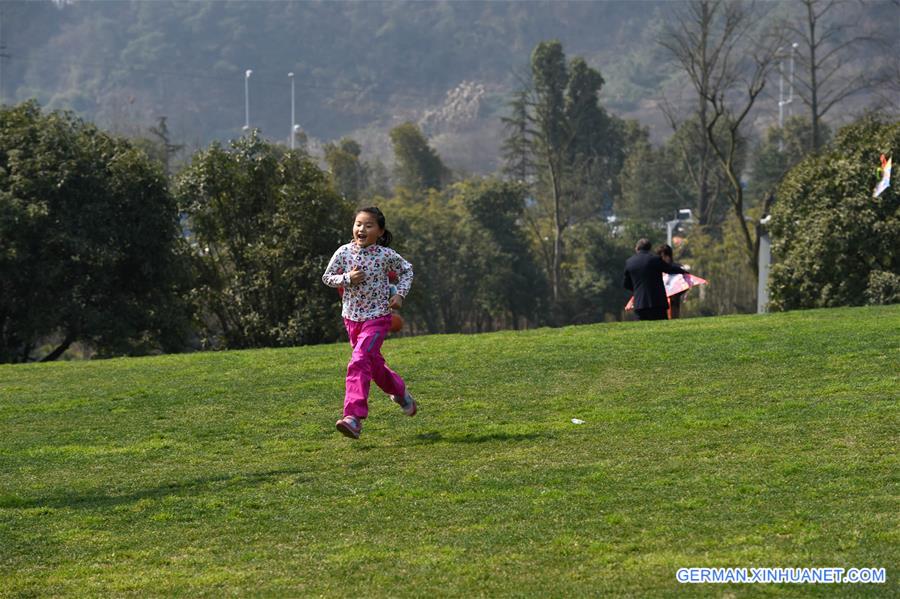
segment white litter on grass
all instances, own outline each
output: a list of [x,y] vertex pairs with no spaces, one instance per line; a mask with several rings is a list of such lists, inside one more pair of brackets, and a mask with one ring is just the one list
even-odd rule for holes
[[580,419],[574,418],[570,421],[574,424],[583,424],[586,422]]

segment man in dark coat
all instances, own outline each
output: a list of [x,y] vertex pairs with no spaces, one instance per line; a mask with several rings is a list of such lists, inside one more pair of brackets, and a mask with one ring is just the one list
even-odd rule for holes
[[624,280],[624,287],[634,294],[634,308],[639,320],[667,320],[668,300],[663,282],[662,273],[676,274],[689,274],[687,271],[675,265],[668,264],[659,257],[651,252],[651,243],[646,239],[640,239],[635,246],[636,253],[626,261]]

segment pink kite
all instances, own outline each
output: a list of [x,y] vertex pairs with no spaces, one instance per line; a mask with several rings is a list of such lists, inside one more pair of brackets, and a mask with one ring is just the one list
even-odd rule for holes
[[[707,280],[691,274],[684,275],[678,274],[671,275],[667,274],[663,274],[667,297],[671,297],[680,293],[686,291],[692,287],[701,285],[708,284]],[[625,307],[625,311],[634,309],[634,298],[631,297]]]

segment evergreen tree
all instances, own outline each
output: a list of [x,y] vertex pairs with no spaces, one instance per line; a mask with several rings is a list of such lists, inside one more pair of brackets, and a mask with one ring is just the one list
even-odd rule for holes
[[449,171],[444,165],[437,153],[430,147],[426,139],[420,130],[415,124],[407,122],[392,129],[390,135],[396,160],[395,173],[398,185],[415,192],[420,192],[430,189],[441,190],[449,178]]
[[509,103],[510,109],[510,116],[501,117],[506,133],[502,146],[502,153],[504,160],[503,173],[512,180],[524,183],[530,181],[534,171],[533,160],[531,150],[532,141],[531,137],[528,98],[528,91],[523,89],[515,93],[513,100]]
[[355,206],[359,202],[364,191],[368,186],[368,174],[366,166],[360,159],[361,149],[358,143],[346,137],[337,144],[326,144],[324,148],[324,156],[327,163],[337,192],[346,200]]
[[541,42],[531,54],[531,88],[518,93],[512,104],[513,112],[507,123],[507,153],[519,172],[534,169],[533,199],[527,215],[545,263],[557,316],[562,320],[561,303],[564,287],[562,266],[565,259],[564,234],[571,226],[599,216],[611,207],[618,184],[618,174],[624,160],[623,143],[625,124],[609,117],[599,104],[598,93],[603,84],[602,75],[578,57],[568,64],[560,41]]

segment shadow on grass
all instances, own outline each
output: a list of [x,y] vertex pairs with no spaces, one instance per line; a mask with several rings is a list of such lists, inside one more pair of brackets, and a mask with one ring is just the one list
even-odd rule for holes
[[[219,487],[236,486],[252,486],[285,476],[294,476],[303,474],[302,470],[290,469],[281,469],[255,473],[224,474],[181,481],[175,481],[121,495],[97,493],[76,493],[31,499],[8,495],[0,496],[0,508],[26,509],[33,508],[55,508],[90,509],[110,507],[136,502],[143,499],[157,499],[172,495],[194,495],[208,490],[215,486]],[[306,483],[312,479],[302,478],[299,482]]]
[[470,444],[496,442],[515,442],[533,440],[545,436],[540,433],[513,433],[497,432],[477,435],[471,433],[455,435],[453,434],[445,435],[437,431],[417,434],[412,445],[422,445],[442,443],[451,443]]

